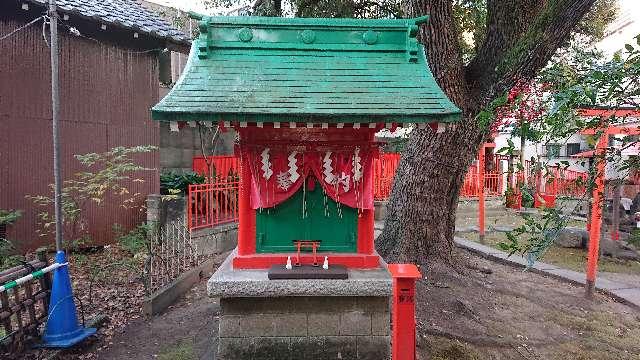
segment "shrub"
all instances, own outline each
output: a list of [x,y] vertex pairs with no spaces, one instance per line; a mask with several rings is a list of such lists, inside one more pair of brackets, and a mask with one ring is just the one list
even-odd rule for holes
[[195,184],[203,184],[206,179],[204,176],[193,172],[188,172],[180,174],[173,172],[167,172],[160,175],[160,189],[162,195],[167,195],[186,194],[188,190],[188,185]]
[[140,253],[147,248],[148,240],[149,235],[153,233],[153,225],[144,223],[138,225],[126,234],[124,230],[120,224],[114,224],[112,228],[117,238],[118,242],[123,248],[133,255]]

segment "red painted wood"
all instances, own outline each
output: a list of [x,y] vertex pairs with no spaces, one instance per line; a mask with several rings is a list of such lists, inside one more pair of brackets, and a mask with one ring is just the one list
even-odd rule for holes
[[486,144],[483,144],[480,148],[478,156],[478,183],[477,188],[479,189],[478,192],[479,205],[478,206],[478,218],[479,236],[481,241],[483,241],[485,234],[485,193],[484,189],[485,175],[485,152]]
[[374,250],[374,210],[362,210],[360,215],[358,218],[358,229],[357,252],[360,254],[372,254]]
[[[604,194],[604,174],[606,162],[603,156],[596,160],[596,176],[592,202],[591,217],[589,224],[590,235],[588,248],[587,273],[587,282],[591,284],[595,284],[596,279],[599,251],[599,245],[601,233],[602,215],[602,202]],[[598,155],[605,154],[608,141],[608,135],[604,134],[599,139],[596,150]]]
[[241,149],[240,171],[241,175],[239,191],[238,212],[238,255],[247,255],[254,254],[256,250],[256,223],[255,210],[251,209],[250,200],[251,176],[248,158]]
[[392,360],[416,360],[415,301],[415,281],[423,276],[415,265],[411,264],[389,264],[388,268],[393,279],[392,320]]
[[[295,260],[296,253],[280,253],[278,254],[268,254],[238,255],[234,257],[233,262],[234,269],[265,269],[269,268],[273,265],[285,265],[288,256]],[[342,265],[348,268],[359,269],[374,269],[380,267],[379,255],[375,253],[370,255],[358,254],[322,253],[317,254],[324,260],[323,256],[328,256],[329,260],[329,267],[333,264],[338,265]],[[301,254],[300,261],[302,265],[313,265],[313,256],[310,254]]]

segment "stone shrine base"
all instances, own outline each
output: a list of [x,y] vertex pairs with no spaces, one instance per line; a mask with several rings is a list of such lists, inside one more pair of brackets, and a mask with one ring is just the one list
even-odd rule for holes
[[210,296],[220,297],[219,341],[217,359],[223,360],[250,359],[364,359],[381,360],[390,358],[390,297],[392,289],[392,280],[385,266],[374,270],[349,270],[349,278],[345,280],[315,279],[305,280],[267,280],[267,270],[235,270],[230,266],[235,250],[225,261],[208,282],[208,292]]

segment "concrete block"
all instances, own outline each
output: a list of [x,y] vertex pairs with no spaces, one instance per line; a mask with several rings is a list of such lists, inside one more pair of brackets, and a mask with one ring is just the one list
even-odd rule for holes
[[231,223],[209,228],[194,230],[191,233],[191,237],[197,246],[199,254],[203,255],[207,255],[227,252],[233,249],[237,246],[237,223]]
[[637,309],[640,309],[640,288],[631,288],[629,289],[621,289],[610,291],[614,296],[629,305]]
[[148,316],[154,315],[160,313],[177,300],[181,296],[190,289],[203,278],[204,274],[213,271],[215,264],[215,258],[210,258],[200,265],[184,273],[167,285],[143,300],[143,312]]
[[357,304],[357,308],[362,311],[369,312],[387,312],[390,310],[389,303],[389,297],[356,297]]
[[220,319],[219,330],[220,337],[253,337],[286,336],[307,336],[307,314],[285,314],[255,314],[233,315],[222,315]]
[[252,270],[238,270],[232,268],[232,259],[237,255],[237,249],[232,252],[209,280],[207,286],[208,296],[219,297],[267,297],[308,296],[319,297],[390,296],[392,291],[392,279],[386,268],[382,266],[374,270],[361,270],[349,269],[348,280],[319,279],[303,280],[282,280],[272,281],[268,280],[268,270],[264,269]]
[[350,312],[346,312],[341,314],[340,325],[340,335],[371,335],[372,328],[371,325],[371,315],[368,313],[360,311],[352,311]]
[[390,312],[377,312],[371,314],[372,328],[372,335],[382,335],[386,336],[390,334]]
[[358,336],[356,341],[357,345],[357,360],[382,360],[390,358],[390,336]]
[[235,360],[252,359],[255,351],[254,339],[250,338],[221,338],[218,341],[218,349],[216,358],[220,360]]
[[326,335],[335,336],[340,335],[340,314],[334,313],[310,313],[307,318],[308,330],[308,336],[321,336]]
[[348,360],[357,359],[357,351],[356,336],[329,336],[325,338],[324,346],[326,354],[328,359],[339,359]]
[[284,360],[293,359],[290,347],[291,339],[287,337],[259,337],[254,339],[252,344],[253,350],[252,360],[265,360],[282,359]]
[[316,359],[323,360],[336,359],[329,356],[329,352],[325,345],[326,341],[325,337],[292,337],[290,340],[290,353],[292,359]]

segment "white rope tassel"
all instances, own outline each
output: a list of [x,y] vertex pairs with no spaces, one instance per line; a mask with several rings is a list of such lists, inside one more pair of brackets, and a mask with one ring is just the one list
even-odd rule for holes
[[270,157],[269,154],[270,148],[266,148],[262,151],[261,156],[261,160],[262,166],[261,168],[263,172],[263,177],[268,181],[273,174],[272,165],[270,161]]
[[360,149],[359,147],[356,147],[354,151],[354,155],[352,160],[353,174],[353,180],[354,182],[358,182],[362,179],[363,175],[362,169],[361,158],[359,155]]
[[289,178],[292,184],[293,183],[294,183],[300,178],[300,174],[298,172],[298,167],[296,164],[297,161],[296,158],[297,153],[298,152],[294,151],[289,155],[288,159],[289,171],[288,171],[290,176]]
[[326,151],[323,160],[323,173],[325,182],[329,184],[334,184],[336,180],[336,178],[334,174],[333,173],[332,162],[331,158],[332,152],[330,151]]

